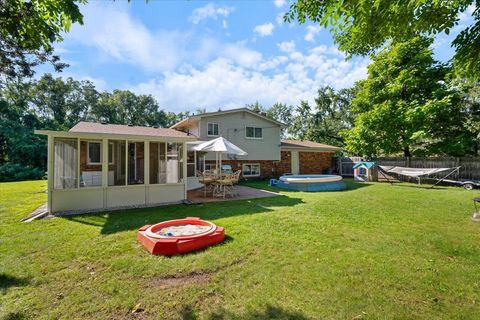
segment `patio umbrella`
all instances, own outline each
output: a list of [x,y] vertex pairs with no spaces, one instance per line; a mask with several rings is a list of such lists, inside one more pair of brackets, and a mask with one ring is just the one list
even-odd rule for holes
[[226,139],[221,137],[215,139],[208,141],[202,143],[191,148],[195,151],[214,152],[216,153],[216,157],[217,171],[219,162],[221,167],[222,154],[228,154],[244,156],[249,154],[243,150]]

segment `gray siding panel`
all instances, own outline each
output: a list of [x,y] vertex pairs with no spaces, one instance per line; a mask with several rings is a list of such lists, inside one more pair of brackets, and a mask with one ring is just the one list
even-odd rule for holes
[[[199,123],[200,127],[200,140],[210,140],[216,137],[207,136],[207,124],[211,122],[219,124],[219,136],[222,136],[247,152],[248,156],[236,158],[240,160],[267,160],[280,161],[280,140],[281,130],[280,126],[276,124],[246,112],[239,112],[221,115],[207,117],[203,117]],[[263,130],[263,139],[249,139],[245,137],[245,126],[261,127]],[[208,160],[214,160],[214,154],[205,158]],[[228,156],[223,156],[228,159]]]

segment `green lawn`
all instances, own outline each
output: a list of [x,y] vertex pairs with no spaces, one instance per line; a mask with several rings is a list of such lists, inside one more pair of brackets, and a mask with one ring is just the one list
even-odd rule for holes
[[[128,318],[141,319],[320,319],[478,319],[480,315],[480,224],[470,221],[473,210],[472,198],[480,193],[456,188],[444,188],[436,190],[418,189],[412,185],[362,184],[348,182],[349,190],[341,192],[319,193],[283,192],[281,197],[200,205],[182,205],[35,221],[31,223],[19,223],[20,219],[46,200],[45,181],[0,184],[0,318],[13,319],[97,318],[106,319]],[[226,228],[228,239],[222,244],[197,253],[168,258],[149,255],[136,241],[136,229],[142,225],[185,216],[200,216]],[[142,310],[132,315],[132,309],[139,305]],[[265,186],[267,182],[259,182],[252,185]]]

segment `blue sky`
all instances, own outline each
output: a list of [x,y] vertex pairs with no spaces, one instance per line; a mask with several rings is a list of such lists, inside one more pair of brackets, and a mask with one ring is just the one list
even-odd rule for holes
[[[336,48],[328,31],[312,24],[283,23],[281,17],[288,8],[288,0],[240,1],[151,1],[142,1],[93,1],[80,7],[84,17],[84,26],[74,25],[61,43],[56,45],[56,52],[71,66],[63,72],[62,76],[71,76],[78,80],[87,79],[93,81],[99,90],[128,89],[137,93],[152,94],[163,109],[177,112],[204,107],[210,111],[238,107],[258,101],[267,108],[276,102],[298,105],[301,99],[313,102],[318,86],[330,85],[338,89],[351,86],[357,81],[365,77],[369,58],[357,57],[346,61],[343,54]],[[471,21],[471,8],[460,17],[460,26],[452,32],[450,36],[440,35],[434,43],[435,54],[438,59],[448,60],[454,51],[449,46],[453,35]],[[38,71],[38,75],[51,70],[43,65]]]

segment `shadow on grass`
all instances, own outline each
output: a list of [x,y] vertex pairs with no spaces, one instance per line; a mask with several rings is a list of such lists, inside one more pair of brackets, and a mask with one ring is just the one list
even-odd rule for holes
[[[220,320],[227,319],[231,320],[240,319],[250,320],[259,319],[271,319],[294,320],[305,320],[310,319],[300,312],[296,311],[289,311],[282,308],[278,306],[267,305],[264,309],[260,310],[249,311],[249,312],[240,314],[236,314],[229,311],[223,309],[216,311],[209,315],[206,319],[215,320]],[[180,313],[181,319],[186,320],[193,320],[200,319],[196,313],[190,305],[186,305],[188,306],[184,306]]]
[[[424,183],[420,185],[416,183],[404,182],[403,181],[390,183],[382,181],[381,183],[393,187],[397,187],[410,188],[428,190],[449,190],[452,188],[450,187],[455,187],[455,185],[437,185],[433,186],[433,184]],[[460,188],[462,187],[456,186]]]
[[26,315],[22,313],[18,312],[13,312],[15,313],[9,313],[1,318],[3,320],[18,320],[27,319]]
[[183,204],[150,208],[123,210],[111,212],[61,217],[64,219],[101,228],[101,234],[111,234],[124,231],[135,230],[144,225],[157,223],[168,220],[184,218],[191,216],[213,221],[217,219],[266,213],[274,210],[270,207],[293,206],[303,203],[303,199],[298,198],[284,196],[246,200],[230,201],[190,205]]
[[28,284],[29,280],[26,278],[22,278],[8,275],[1,273],[0,276],[0,292],[4,293],[8,288],[13,287],[24,286]]

